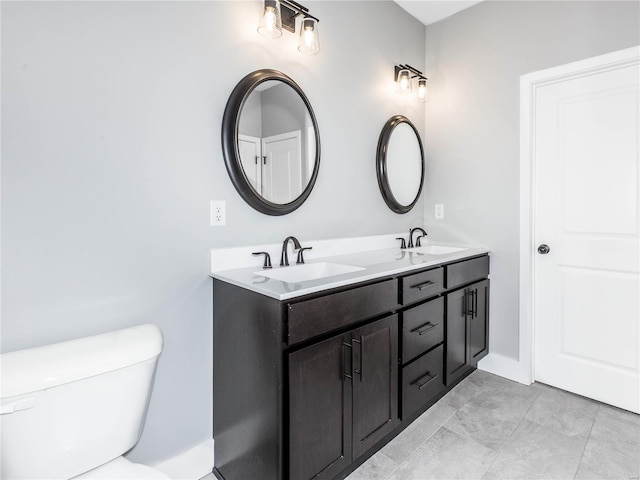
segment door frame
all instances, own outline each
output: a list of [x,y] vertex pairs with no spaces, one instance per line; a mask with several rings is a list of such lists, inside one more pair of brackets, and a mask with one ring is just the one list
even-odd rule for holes
[[535,220],[534,202],[535,184],[535,155],[533,151],[535,133],[534,128],[536,94],[539,87],[561,82],[568,79],[577,78],[640,63],[640,45],[551,68],[520,76],[520,216],[519,265],[519,352],[518,365],[512,368],[514,380],[527,384],[533,383],[535,377],[534,340],[535,318],[534,304],[535,292],[534,244]]

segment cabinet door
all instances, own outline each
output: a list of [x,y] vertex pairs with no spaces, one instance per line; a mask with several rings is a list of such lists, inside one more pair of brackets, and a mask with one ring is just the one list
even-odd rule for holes
[[289,452],[290,480],[331,479],[351,463],[352,387],[350,378],[351,374],[351,335],[340,335],[289,354]]
[[468,290],[470,291],[472,306],[469,312],[469,339],[470,343],[469,348],[470,362],[473,366],[488,353],[488,311],[489,289],[489,279],[470,285]]
[[460,289],[447,294],[446,334],[445,332],[446,344],[445,377],[446,384],[449,385],[466,373],[469,368],[468,363],[468,351],[467,312],[469,295],[467,289]]
[[398,326],[397,314],[377,321],[353,331],[351,337],[353,348],[353,455],[355,459],[371,447],[394,429],[399,424],[398,409]]

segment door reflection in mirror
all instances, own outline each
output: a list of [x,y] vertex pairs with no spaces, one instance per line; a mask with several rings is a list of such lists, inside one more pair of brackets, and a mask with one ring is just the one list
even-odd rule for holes
[[252,188],[266,200],[279,204],[289,203],[300,195],[311,178],[315,159],[315,135],[312,121],[305,104],[297,93],[287,85],[277,80],[269,80],[256,87],[246,99],[239,120],[238,149],[245,174]]

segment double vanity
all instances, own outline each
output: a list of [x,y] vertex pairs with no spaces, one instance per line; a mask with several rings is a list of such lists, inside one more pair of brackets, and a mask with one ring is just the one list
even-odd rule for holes
[[[213,280],[213,397],[214,475],[223,480],[326,480],[343,478],[411,423],[471,371],[488,351],[489,258],[487,249],[426,243],[426,231],[416,227],[408,234],[306,242],[288,236],[282,244],[211,250],[211,271]],[[258,212],[273,216],[287,215],[302,206],[314,187],[320,165],[320,131],[310,102],[300,86],[286,74],[268,68],[249,73],[232,89],[222,121],[222,151],[228,175],[241,198]],[[395,114],[383,125],[376,152],[376,175],[384,203],[396,214],[406,214],[420,202],[425,176],[424,151],[419,131],[407,117]],[[289,255],[289,246],[294,245],[297,255]]]
[[[214,346],[214,404],[215,476],[225,480],[298,480],[343,478],[405,428],[475,368],[479,359],[488,353],[489,258],[487,249],[442,245],[429,245],[402,249],[394,235],[357,240],[310,242],[307,263],[270,269],[261,268],[261,260],[251,256],[252,250],[212,251]],[[274,245],[259,247],[275,258],[278,253]],[[238,268],[230,268],[234,257],[242,259]]]

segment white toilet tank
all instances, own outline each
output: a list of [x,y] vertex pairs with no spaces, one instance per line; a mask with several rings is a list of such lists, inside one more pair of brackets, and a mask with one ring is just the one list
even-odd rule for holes
[[142,431],[158,358],[163,346],[162,333],[157,326],[148,324],[94,336],[0,355],[0,458],[2,479],[68,479],[99,466],[123,454],[136,444]]

